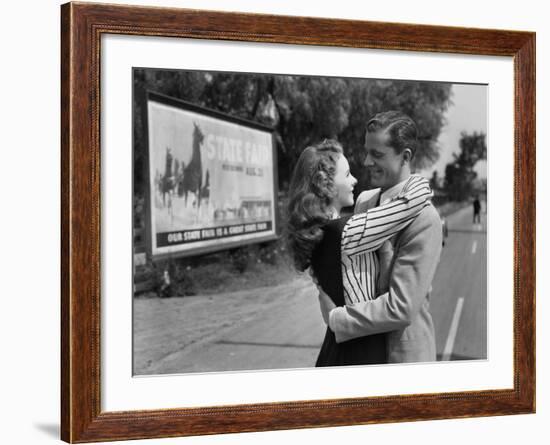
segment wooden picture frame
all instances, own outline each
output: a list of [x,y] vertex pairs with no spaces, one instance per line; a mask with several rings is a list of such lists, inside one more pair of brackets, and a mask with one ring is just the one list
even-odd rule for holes
[[[62,156],[61,200],[62,204],[61,285],[61,438],[70,443],[258,431],[434,419],[531,413],[535,412],[535,34],[528,32],[459,28],[328,19],[96,4],[68,3],[61,7],[61,134]],[[514,117],[514,350],[513,389],[303,401],[140,411],[102,412],[100,389],[101,332],[100,219],[100,76],[101,38],[102,34],[116,34],[276,43],[503,56],[514,57]]]

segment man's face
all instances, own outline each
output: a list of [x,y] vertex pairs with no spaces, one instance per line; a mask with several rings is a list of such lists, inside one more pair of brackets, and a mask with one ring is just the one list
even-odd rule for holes
[[380,187],[383,191],[401,182],[403,175],[403,168],[409,163],[405,161],[404,156],[408,156],[408,150],[405,150],[401,153],[396,153],[393,147],[389,146],[389,136],[385,130],[381,130],[371,133],[367,132],[365,145],[366,157],[364,164],[369,170],[372,187]]

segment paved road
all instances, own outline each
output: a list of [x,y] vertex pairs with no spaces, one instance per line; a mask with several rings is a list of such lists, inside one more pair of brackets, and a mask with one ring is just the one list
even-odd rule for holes
[[[433,284],[431,310],[435,325],[438,359],[454,360],[465,359],[478,359],[487,357],[486,340],[487,315],[486,292],[487,287],[486,278],[487,266],[486,243],[486,215],[482,213],[481,224],[472,224],[472,209],[468,206],[447,218],[449,233]],[[482,208],[486,208],[483,202]]]
[[[198,372],[313,367],[326,328],[321,320],[315,288],[306,276],[280,286],[216,296],[203,296],[168,299],[136,300],[134,306],[135,327],[134,334],[134,369],[137,374],[156,374]],[[473,226],[471,208],[465,208],[447,218],[449,234],[433,284],[431,308],[435,326],[438,360],[450,360],[486,358],[486,248],[485,215],[482,215],[482,224]]]

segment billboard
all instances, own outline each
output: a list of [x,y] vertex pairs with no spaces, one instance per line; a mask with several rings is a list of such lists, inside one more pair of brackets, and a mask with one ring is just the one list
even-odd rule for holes
[[148,239],[149,253],[154,256],[182,256],[215,251],[276,238],[277,234],[276,152],[271,128],[240,119],[165,96],[149,92],[147,96],[146,113],[148,148]]

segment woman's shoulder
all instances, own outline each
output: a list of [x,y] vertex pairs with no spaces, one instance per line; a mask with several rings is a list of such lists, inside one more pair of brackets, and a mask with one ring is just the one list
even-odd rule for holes
[[350,214],[348,215],[339,217],[339,218],[332,219],[325,224],[323,228],[326,232],[342,232],[343,229],[348,220],[354,215]]

